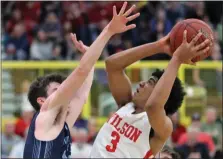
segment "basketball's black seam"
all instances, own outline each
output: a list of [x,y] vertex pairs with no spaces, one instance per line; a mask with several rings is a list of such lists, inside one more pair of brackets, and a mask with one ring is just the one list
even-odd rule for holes
[[[197,24],[204,25],[203,23],[199,22],[192,22],[189,24],[193,24],[193,23]],[[211,28],[206,27],[210,30],[210,31],[212,35],[212,31]],[[207,38],[213,42],[211,38],[209,38],[211,39]],[[190,27],[192,27],[191,25]],[[204,39],[203,38],[203,40],[204,40]]]
[[[185,23],[186,22],[182,22],[182,24],[178,29],[177,31],[176,29],[175,35],[178,35],[177,34],[180,29]],[[174,51],[176,49],[175,46],[175,44],[176,36],[174,38]]]
[[[199,33],[194,27],[190,25],[192,23],[189,23],[188,26],[194,30],[197,34]],[[203,39],[202,35],[201,37],[203,41],[201,42],[200,41],[200,37],[198,41],[200,42],[198,43],[201,43],[206,39]],[[199,24],[200,24],[200,23],[199,22]]]
[[[199,33],[194,27],[190,25],[191,24],[193,23],[189,23],[189,25],[187,22],[188,26],[193,29],[196,33]],[[200,37],[198,41],[200,44],[201,42],[200,41]],[[194,23],[198,24],[202,25],[199,23],[194,22]],[[206,39],[203,39],[202,35],[201,37],[203,40],[204,41]]]

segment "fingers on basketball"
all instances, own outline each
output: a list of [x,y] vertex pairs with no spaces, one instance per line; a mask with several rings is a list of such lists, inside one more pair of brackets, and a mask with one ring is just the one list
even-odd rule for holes
[[190,44],[191,46],[195,46],[197,42],[202,35],[203,34],[199,32],[191,41]]
[[184,30],[183,35],[183,43],[187,43],[187,30]]
[[195,47],[195,50],[199,51],[210,45],[210,41],[211,40],[207,39],[200,44]]

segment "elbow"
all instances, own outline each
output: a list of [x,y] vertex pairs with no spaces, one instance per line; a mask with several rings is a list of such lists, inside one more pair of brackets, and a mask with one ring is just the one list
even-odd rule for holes
[[121,70],[124,69],[120,66],[119,59],[115,59],[117,58],[110,56],[112,57],[109,57],[105,60],[106,70],[110,72],[113,71]]
[[112,70],[114,66],[113,61],[110,57],[105,60],[106,70]]

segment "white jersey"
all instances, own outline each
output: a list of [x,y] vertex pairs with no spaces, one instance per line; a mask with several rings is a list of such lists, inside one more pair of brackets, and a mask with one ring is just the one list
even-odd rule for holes
[[150,149],[149,136],[151,128],[146,112],[143,112],[139,114],[131,114],[136,110],[131,102],[118,110],[103,126],[100,130],[95,140],[90,156],[92,158],[152,158],[153,156]]

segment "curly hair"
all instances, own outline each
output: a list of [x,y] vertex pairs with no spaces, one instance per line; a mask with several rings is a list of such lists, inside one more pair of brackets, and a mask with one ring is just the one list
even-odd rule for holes
[[163,152],[168,154],[171,155],[172,158],[175,159],[180,159],[181,157],[179,153],[173,149],[166,145],[165,145],[161,152],[162,153]]
[[[170,95],[164,107],[165,111],[167,115],[171,115],[175,113],[180,107],[181,106],[185,95],[184,88],[183,89],[182,84],[179,78],[176,78],[173,85]],[[157,69],[156,71],[152,73],[152,76],[154,76],[158,78],[159,79],[160,79],[164,72],[164,70],[162,71]]]
[[48,87],[50,83],[55,82],[60,83],[60,84],[64,81],[66,77],[62,75],[54,73],[55,74],[50,74],[45,76],[39,77],[31,84],[28,93],[28,99],[31,104],[36,111],[38,111],[40,110],[40,106],[37,101],[37,98],[40,97],[47,97],[47,85]]

